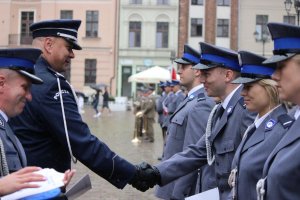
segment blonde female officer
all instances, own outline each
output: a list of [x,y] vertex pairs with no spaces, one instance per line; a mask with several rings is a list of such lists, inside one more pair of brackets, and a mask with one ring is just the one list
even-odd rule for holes
[[232,188],[232,192],[229,199],[250,200],[256,199],[256,184],[262,174],[264,163],[268,156],[285,133],[287,129],[284,128],[280,122],[279,116],[286,114],[286,110],[284,106],[280,104],[279,96],[275,81],[270,79],[274,69],[261,64],[265,59],[265,58],[246,51],[239,51],[241,68],[241,77],[232,82],[244,85],[241,95],[244,97],[244,102],[248,110],[254,112],[258,113],[256,118],[253,124],[249,126],[244,135],[243,139],[236,152],[232,164],[232,171],[229,180],[229,184]]

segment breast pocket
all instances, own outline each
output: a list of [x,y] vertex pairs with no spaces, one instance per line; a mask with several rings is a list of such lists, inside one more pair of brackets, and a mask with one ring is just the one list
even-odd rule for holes
[[235,146],[233,140],[226,140],[217,145],[215,145],[217,149],[216,150],[216,161],[219,163],[218,170],[217,170],[221,175],[225,173],[229,173],[231,168],[231,165],[235,151]]
[[10,172],[13,172],[18,170],[22,168],[22,166],[18,155],[17,152],[11,151],[6,151],[6,156],[8,168]]
[[171,121],[171,124],[168,126],[170,126],[169,131],[170,137],[172,137],[178,140],[183,140],[185,133],[185,127],[184,123],[185,119],[183,116],[174,116]]

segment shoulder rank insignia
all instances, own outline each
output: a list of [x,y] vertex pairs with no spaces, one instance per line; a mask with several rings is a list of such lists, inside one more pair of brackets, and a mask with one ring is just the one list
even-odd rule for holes
[[284,115],[281,115],[278,117],[278,121],[281,123],[284,128],[288,128],[291,127],[291,126],[295,120],[289,115],[287,114],[282,114]]
[[202,101],[206,99],[205,94],[203,93],[199,93],[197,99],[197,101]]
[[265,131],[271,130],[274,126],[276,123],[277,122],[273,119],[271,119],[267,121],[265,125]]

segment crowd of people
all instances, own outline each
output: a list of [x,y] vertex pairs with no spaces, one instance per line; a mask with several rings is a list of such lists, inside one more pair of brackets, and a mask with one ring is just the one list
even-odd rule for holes
[[[300,179],[298,154],[300,138],[299,132],[300,96],[300,27],[279,23],[269,23],[268,27],[274,42],[274,55],[269,59],[247,51],[237,52],[200,41],[200,52],[185,44],[183,56],[174,61],[178,64],[180,81],[161,82],[162,95],[157,101],[153,95],[153,88],[148,88],[141,92],[139,99],[135,104],[136,125],[135,136],[143,136],[148,142],[154,142],[153,123],[158,112],[164,145],[161,162],[153,166],[144,162],[137,165],[132,164],[115,153],[104,143],[90,132],[89,126],[83,121],[79,112],[74,91],[72,87],[61,74],[75,56],[73,49],[82,50],[76,39],[81,20],[48,20],[35,23],[30,26],[33,36],[33,48],[23,49],[0,49],[0,164],[0,197],[24,188],[39,187],[33,181],[44,181],[44,177],[33,173],[41,168],[52,168],[65,174],[63,181],[66,187],[75,172],[71,168],[71,162],[77,163],[77,159],[97,174],[116,187],[122,189],[128,184],[143,192],[156,185],[155,194],[160,199],[183,199],[188,196],[217,187],[220,199],[250,199],[300,199],[300,193],[297,185]],[[291,109],[286,103],[295,105]],[[182,92],[180,86],[184,87],[186,91]],[[106,102],[102,108],[108,108]]]

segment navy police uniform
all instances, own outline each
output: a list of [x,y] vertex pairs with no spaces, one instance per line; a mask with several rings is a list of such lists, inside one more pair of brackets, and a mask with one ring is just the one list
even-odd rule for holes
[[[202,84],[192,88],[187,97],[178,106],[170,118],[170,123],[167,132],[167,139],[165,147],[163,160],[167,160],[176,153],[183,151],[184,147],[197,142],[205,131],[208,116],[215,103],[212,98],[208,97]],[[195,171],[164,186],[156,188],[156,196],[163,199],[183,199],[187,196],[195,194],[195,188],[197,179],[197,169]],[[185,49],[183,57],[174,61],[180,64],[187,64],[194,65],[198,63],[200,59],[200,54],[187,45],[185,45]],[[187,55],[190,55],[189,59],[186,59]],[[184,63],[180,62],[185,58]],[[176,106],[176,100],[173,104]]]
[[[300,161],[299,157],[300,147],[300,119],[298,114],[300,110],[298,105],[294,113],[290,113],[290,116],[285,117],[284,122],[285,126],[290,126],[285,135],[270,154],[265,163],[263,170],[262,179],[258,182],[257,187],[258,195],[259,199],[271,200],[276,199],[300,199],[300,191],[298,186],[300,179]],[[269,30],[274,41],[274,56],[266,60],[265,63],[275,63],[287,60],[300,53],[300,27],[287,24],[273,23],[269,23],[268,26]],[[296,122],[292,122],[295,118]]]
[[[229,181],[229,183],[233,188],[229,199],[250,200],[256,199],[257,196],[256,191],[256,183],[261,177],[264,164],[267,158],[271,152],[284,135],[288,128],[284,124],[280,119],[288,112],[283,105],[279,105],[260,118],[257,117],[254,124],[248,128],[243,139],[236,152],[232,164],[232,172]],[[239,52],[241,68],[241,77],[233,81],[233,83],[240,84],[245,84],[255,82],[264,79],[270,79],[274,69],[269,66],[261,65],[265,58],[249,52],[242,51]]]
[[[7,123],[9,117],[3,112],[5,111],[0,111],[0,134],[1,146],[0,144],[1,152],[1,172],[0,176],[8,175],[6,173],[11,173],[17,171],[22,168],[27,166],[27,162],[24,150],[20,142],[13,132],[11,128]],[[0,50],[0,68],[12,69],[17,71],[24,76],[29,79],[32,83],[37,84],[44,83],[41,79],[35,76],[34,66],[36,59],[40,56],[41,52],[40,50],[31,48],[24,48],[22,49],[6,49]]]
[[[220,199],[227,199],[227,197],[230,192],[230,188],[227,182],[231,169],[232,160],[235,152],[242,139],[242,135],[246,129],[254,120],[254,115],[247,110],[244,105],[243,100],[240,94],[242,87],[238,87],[229,94],[225,100],[228,105],[219,105],[224,107],[224,112],[214,116],[213,120],[215,124],[218,120],[218,123],[213,126],[211,134],[208,140],[211,145],[211,153],[216,156],[212,166],[216,172],[214,176],[220,193]],[[175,155],[169,159],[161,163],[156,166],[161,174],[161,184],[164,185],[198,168],[207,164],[207,157],[206,138],[204,134],[199,141],[195,145],[191,145],[182,152]],[[238,63],[238,58],[237,53],[229,50],[204,43],[200,43],[202,55],[201,62],[205,61],[206,65],[200,64],[196,65],[195,68],[202,69],[217,66],[222,66],[236,71],[240,71],[240,67]]]
[[[133,176],[135,172],[135,167],[131,164],[117,155],[105,144],[96,137],[92,135],[86,123],[83,122],[81,116],[78,111],[76,102],[71,87],[62,75],[54,71],[46,60],[41,56],[36,63],[36,74],[44,80],[44,85],[32,86],[32,102],[27,104],[23,113],[19,116],[10,121],[15,132],[19,138],[25,149],[29,165],[34,165],[42,167],[53,168],[58,171],[63,172],[71,168],[71,157],[69,153],[65,131],[61,104],[61,100],[63,100],[64,111],[70,144],[73,155],[85,165],[97,174],[104,178],[118,188],[123,188]],[[30,26],[34,37],[41,37],[50,35],[63,38],[72,44],[74,49],[81,49],[77,42],[77,31],[80,24],[80,20],[56,20],[50,21],[39,22]],[[61,91],[60,93],[58,82],[61,86]]]

